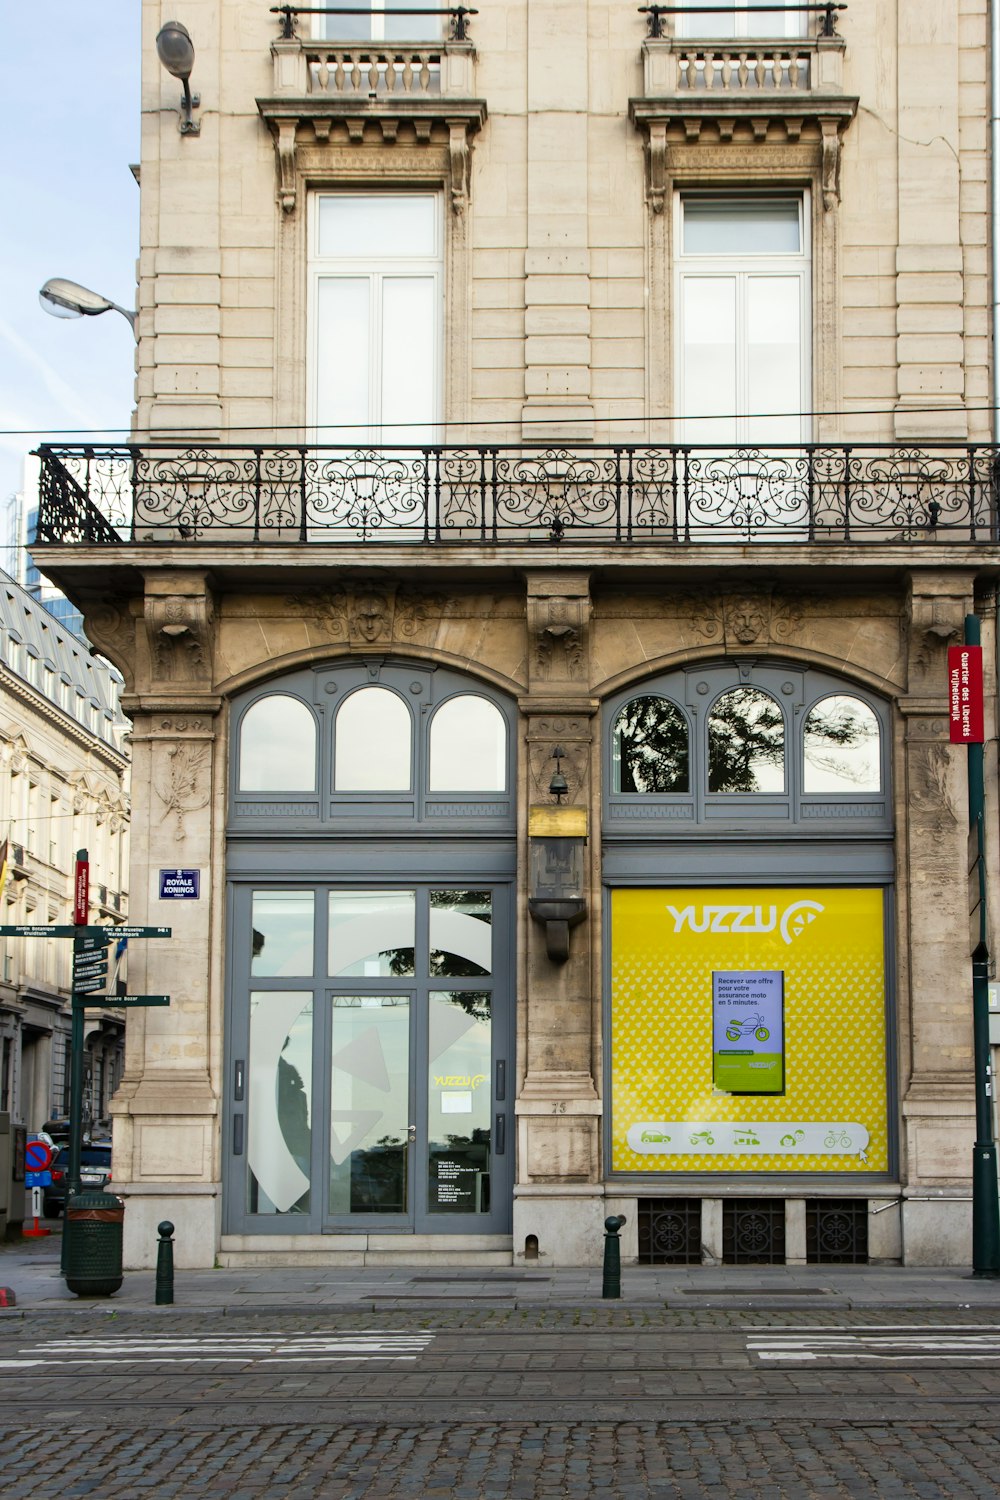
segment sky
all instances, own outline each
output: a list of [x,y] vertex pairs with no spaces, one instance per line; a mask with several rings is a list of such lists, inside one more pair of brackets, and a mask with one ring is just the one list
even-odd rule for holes
[[133,404],[134,341],[127,321],[115,312],[69,321],[49,317],[39,305],[38,288],[51,276],[74,279],[125,307],[134,308],[139,192],[128,165],[139,160],[139,0],[102,0],[86,7],[77,0],[36,0],[4,5],[1,77],[7,127],[0,173],[0,506],[21,487],[24,455],[45,435],[73,429],[127,429]]

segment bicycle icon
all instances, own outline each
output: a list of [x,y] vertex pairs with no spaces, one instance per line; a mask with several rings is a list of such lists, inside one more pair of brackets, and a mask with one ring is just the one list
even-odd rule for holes
[[726,1036],[728,1040],[735,1041],[752,1034],[758,1040],[763,1042],[769,1039],[770,1033],[764,1015],[758,1014],[741,1022],[738,1018],[732,1018],[726,1025]]
[[852,1140],[845,1130],[836,1131],[832,1130],[826,1135],[824,1142],[824,1149],[837,1149],[846,1150],[850,1148]]

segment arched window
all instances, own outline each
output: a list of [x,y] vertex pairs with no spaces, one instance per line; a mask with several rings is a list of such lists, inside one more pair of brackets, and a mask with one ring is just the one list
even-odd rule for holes
[[781,792],[785,784],[784,759],[784,717],[778,702],[769,694],[752,687],[735,687],[724,693],[715,701],[708,718],[708,792],[715,793]]
[[489,700],[473,694],[463,694],[447,700],[434,714],[430,731],[429,789],[434,792],[471,791],[505,790],[507,749],[505,721],[498,708]]
[[803,728],[803,790],[807,793],[841,793],[876,792],[881,791],[880,736],[878,720],[872,709],[860,699],[846,695],[831,695],[820,700],[810,710]]
[[404,702],[394,691],[370,685],[352,693],[343,702],[337,712],[335,724],[334,787],[337,791],[386,791],[407,790],[411,787],[412,726],[410,713]]
[[689,789],[689,735],[687,721],[681,710],[668,699],[651,694],[633,698],[623,706],[615,718],[612,739],[613,791],[624,793],[686,793]]
[[316,725],[310,710],[301,700],[286,694],[271,694],[255,702],[244,715],[240,728],[239,767],[238,785],[241,791],[301,791],[316,789]]

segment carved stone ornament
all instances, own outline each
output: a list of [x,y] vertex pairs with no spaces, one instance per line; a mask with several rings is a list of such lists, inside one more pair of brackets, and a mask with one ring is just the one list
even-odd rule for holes
[[530,742],[528,748],[528,765],[532,791],[532,801],[548,804],[551,800],[550,787],[554,766],[553,751],[557,742],[564,751],[561,761],[561,769],[567,783],[566,805],[578,805],[587,803],[587,788],[589,783],[590,743],[551,739]]
[[536,609],[532,611],[535,617],[534,667],[539,676],[547,679],[560,680],[579,679],[583,673],[585,662],[589,601],[578,597],[551,596],[538,602]]
[[401,592],[397,598],[395,622],[397,636],[408,640],[427,633],[426,628],[429,622],[432,628],[444,617],[447,607],[447,598],[442,595]]
[[351,587],[336,585],[327,589],[315,589],[287,597],[286,603],[305,614],[327,633],[331,640],[366,645],[392,641],[396,609],[396,584],[359,582]]
[[187,814],[204,808],[209,802],[211,788],[210,781],[211,745],[207,742],[174,744],[167,752],[165,765],[154,782],[158,794],[168,814],[176,819],[175,839],[179,841],[185,837],[184,820]]
[[776,96],[755,113],[720,91],[708,90],[697,96],[693,92],[673,99],[646,98],[630,100],[631,119],[644,134],[647,175],[647,202],[652,215],[661,215],[676,172],[681,165],[674,157],[693,148],[704,154],[703,173],[740,165],[750,177],[766,169],[763,153],[779,153],[778,169],[789,173],[804,167],[818,176],[825,211],[831,211],[839,204],[842,137],[856,110],[858,100],[841,95],[821,99],[801,94]]
[[162,681],[209,679],[211,667],[211,633],[214,617],[211,600],[207,593],[146,596],[144,616],[154,676]]
[[[306,101],[257,100],[258,106],[273,134],[277,173],[277,199],[285,215],[297,208],[299,182],[314,175],[317,148],[330,147],[331,155],[345,145],[362,150],[379,145],[383,156],[380,175],[393,176],[396,158],[410,157],[416,149],[431,148],[431,154],[441,160],[453,214],[463,216],[468,205],[471,182],[471,141],[486,120],[485,102],[471,99],[444,99],[435,95],[408,96],[403,106],[390,95],[373,102],[366,93],[340,97],[333,93],[318,107]],[[332,159],[324,176],[335,176]]]
[[954,755],[949,744],[916,742],[909,745],[908,752],[909,801],[911,816],[919,817],[922,823],[939,831],[957,823],[959,816],[955,803],[952,785]]
[[94,603],[86,603],[84,607],[86,634],[96,648],[122,671],[128,691],[134,688],[136,637],[135,612],[129,598],[111,596]]
[[782,596],[775,596],[769,586],[726,595],[723,608],[725,638],[727,646],[744,646],[767,643],[785,643],[797,633],[802,621],[802,610],[797,604]]

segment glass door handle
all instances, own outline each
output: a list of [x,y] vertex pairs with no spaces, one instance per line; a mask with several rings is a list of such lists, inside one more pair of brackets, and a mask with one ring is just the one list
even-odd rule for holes
[[417,1128],[416,1124],[410,1124],[407,1128],[408,1139],[409,1143],[416,1143]]

